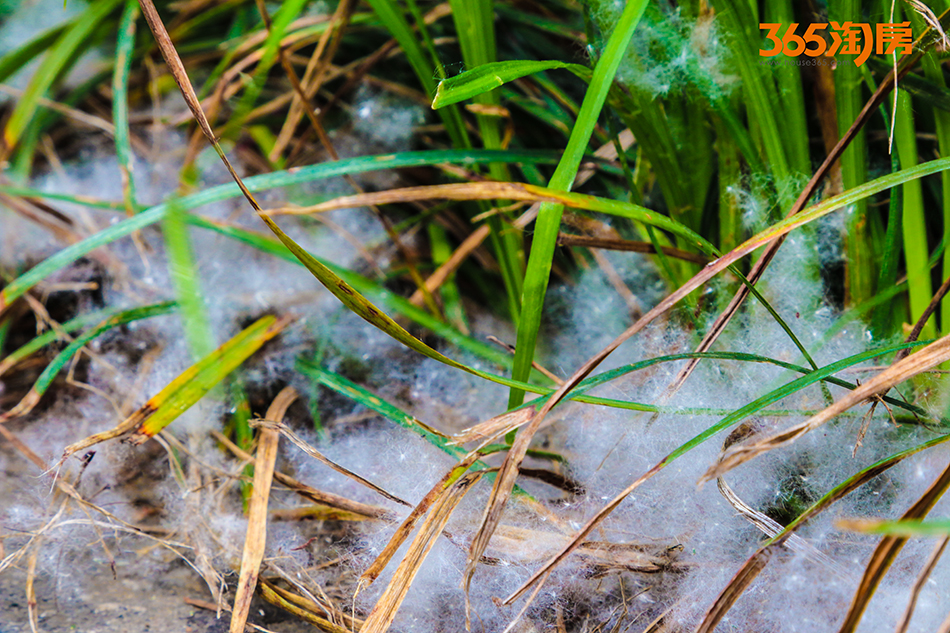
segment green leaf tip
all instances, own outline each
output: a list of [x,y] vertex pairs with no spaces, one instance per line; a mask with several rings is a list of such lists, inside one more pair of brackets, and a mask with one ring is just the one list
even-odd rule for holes
[[488,63],[439,82],[431,106],[433,110],[463,101],[487,92],[516,79],[539,72],[552,69],[567,69],[582,78],[589,78],[590,70],[584,66],[553,60],[543,61],[522,60]]

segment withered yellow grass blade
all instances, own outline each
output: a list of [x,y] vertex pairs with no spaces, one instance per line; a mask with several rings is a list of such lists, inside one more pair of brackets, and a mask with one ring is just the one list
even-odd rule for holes
[[[266,539],[267,512],[270,492],[275,466],[280,435],[277,430],[262,427],[259,440],[257,456],[255,463],[254,483],[248,509],[248,522],[238,585],[236,591],[230,626],[230,633],[243,633],[264,555]],[[272,402],[266,414],[267,419],[279,421],[283,418],[288,408],[297,397],[297,392],[291,387],[285,387]]]
[[457,481],[440,496],[421,526],[406,555],[397,568],[392,579],[365,621],[360,633],[383,633],[388,630],[415,577],[428,554],[455,508],[467,492],[480,479],[481,473],[475,472],[466,475]]
[[290,318],[279,318],[269,315],[261,318],[185,371],[120,424],[109,431],[92,435],[66,448],[62,459],[96,444],[132,432],[134,443],[141,443],[162,430],[193,405],[222,380],[239,366],[265,343],[275,337],[290,322]]
[[505,434],[522,426],[530,421],[537,411],[534,407],[526,407],[504,413],[465,429],[452,437],[451,444],[462,445],[474,441]]
[[[315,507],[324,508],[340,513],[340,516],[361,517],[361,519],[373,519],[389,521],[395,521],[397,517],[387,509],[380,507],[351,500],[345,497],[313,488],[279,471],[274,471],[274,479],[294,492],[315,504]],[[256,459],[241,449],[219,431],[213,430],[211,434],[238,458],[250,462]]]
[[722,457],[700,478],[700,483],[713,479],[763,453],[788,444],[854,406],[875,395],[885,393],[892,387],[932,368],[950,359],[950,336],[945,336],[911,355],[895,363],[846,395],[838,401],[804,422],[773,434],[749,444],[733,446],[723,452]]
[[360,577],[360,586],[367,586],[375,581],[379,575],[388,564],[414,528],[417,522],[444,493],[451,486],[477,461],[480,454],[476,449],[470,453],[440,479],[402,522],[387,544],[376,558]]

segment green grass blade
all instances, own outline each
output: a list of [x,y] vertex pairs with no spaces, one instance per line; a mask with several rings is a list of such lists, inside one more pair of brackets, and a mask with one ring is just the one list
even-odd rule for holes
[[[256,192],[344,175],[391,169],[447,163],[474,164],[500,161],[552,163],[558,159],[552,152],[521,152],[467,149],[412,152],[363,157],[313,165],[294,170],[270,173],[249,178],[244,182],[251,192]],[[66,247],[14,280],[0,292],[0,314],[13,301],[49,275],[95,249],[106,245],[163,219],[170,205],[164,203],[144,211],[137,216],[115,224],[78,243]],[[210,188],[179,199],[175,202],[183,211],[243,195],[235,183]],[[37,192],[41,197],[47,194]]]
[[[615,75],[635,29],[647,5],[646,0],[629,0],[613,31],[595,68],[579,114],[563,156],[549,185],[553,189],[566,191],[570,189]],[[518,326],[515,358],[512,378],[523,381],[530,375],[544,300],[546,294],[563,207],[558,204],[545,203],[539,211],[531,252],[525,275],[521,319]],[[524,393],[519,390],[512,390],[509,397],[509,409],[522,403]]]
[[457,459],[464,457],[468,451],[461,447],[451,444],[449,438],[429,427],[414,417],[351,381],[333,372],[328,371],[305,359],[299,358],[296,364],[297,370],[324,386],[360,404],[402,427],[413,432],[451,456]]
[[0,82],[5,81],[12,75],[18,71],[38,55],[48,50],[53,43],[58,39],[69,24],[54,27],[45,31],[15,50],[0,58]]
[[950,520],[937,520],[927,521],[919,519],[891,520],[856,519],[840,519],[837,523],[838,529],[863,533],[912,537],[922,537],[945,536],[950,535]]
[[21,136],[38,109],[38,100],[44,96],[55,81],[78,60],[80,47],[88,39],[119,4],[122,0],[98,0],[90,5],[62,34],[56,42],[49,50],[15,107],[4,129],[3,137],[8,149],[16,146]]
[[269,315],[259,319],[181,374],[147,402],[133,417],[139,416],[142,421],[136,432],[140,436],[151,437],[162,430],[193,405],[268,341],[275,337],[289,322]]
[[170,276],[180,310],[186,338],[194,361],[207,355],[215,348],[215,339],[207,316],[200,284],[200,280],[195,263],[184,212],[172,201],[163,222],[162,229],[165,241]]
[[[435,69],[422,47],[418,37],[409,24],[396,0],[368,0],[369,4],[400,46],[428,97],[435,93]],[[456,107],[438,111],[454,146],[458,148],[466,148],[471,146],[461,115]]]
[[517,60],[488,63],[450,78],[441,81],[438,85],[431,105],[434,110],[466,100],[494,89],[516,79],[546,70],[555,69],[568,69],[578,76],[590,80],[591,70],[584,66],[558,61]]
[[314,257],[283,232],[270,217],[261,214],[261,218],[290,252],[346,307],[372,325],[407,347],[427,357],[447,365],[491,380],[495,377],[465,365],[440,353],[412,335],[379,309],[329,268]]
[[132,174],[132,155],[129,134],[128,97],[128,83],[135,43],[136,21],[139,14],[138,0],[126,0],[126,4],[120,19],[116,49],[115,65],[113,77],[113,124],[115,128],[115,137],[116,155],[122,175],[124,200],[128,214],[132,215],[137,207],[134,180]]
[[[317,260],[336,274],[362,294],[373,299],[390,310],[410,319],[419,325],[426,328],[460,349],[470,352],[502,367],[510,367],[512,357],[496,347],[462,334],[457,330],[434,317],[428,312],[414,305],[403,297],[392,292],[370,279],[312,255]],[[258,233],[204,219],[199,216],[190,215],[188,221],[194,225],[214,231],[295,264],[304,265],[277,240]]]
[[131,309],[115,314],[77,337],[51,361],[40,375],[26,396],[15,406],[10,410],[0,415],[0,424],[8,419],[26,414],[38,403],[58,375],[63,369],[84,346],[102,334],[118,326],[135,321],[170,313],[176,307],[172,301],[158,304]]
[[[61,331],[69,334],[93,324],[98,323],[113,316],[115,311],[98,311],[93,313],[80,315],[62,324],[56,329],[50,329],[35,337],[21,347],[0,359],[0,377],[12,367],[24,359],[48,345],[61,338]],[[4,325],[10,324],[8,320],[3,320]]]
[[[684,353],[657,357],[624,366],[587,378],[569,393],[568,397],[580,395],[596,387],[609,382],[634,371],[638,371],[660,363],[699,358],[754,363],[770,364],[808,376],[816,370],[759,355],[734,352],[707,352],[705,353]],[[893,406],[904,409],[914,414],[931,419],[931,414],[919,407],[885,396],[885,401]],[[902,349],[909,349],[927,344],[922,342],[900,344],[881,349],[871,355],[886,354]],[[832,376],[820,379],[824,382],[851,390],[856,389],[858,385]]]
[[790,175],[791,171],[777,118],[780,114],[779,100],[775,92],[775,87],[769,67],[759,65],[758,51],[761,40],[758,24],[749,4],[743,0],[717,0],[715,4],[718,20],[732,40],[732,58],[738,68],[743,84],[743,91],[746,96],[746,107],[749,118],[755,121],[761,138],[767,163],[776,180],[782,182]]
[[[909,283],[908,288],[911,321],[914,322],[924,313],[933,295],[928,263],[929,247],[922,185],[918,179],[904,184],[902,188],[902,231],[906,271]],[[918,165],[917,135],[914,124],[914,115],[910,96],[900,90],[898,97],[898,105],[895,124],[895,142],[903,170]],[[933,321],[929,321],[920,334],[924,338],[932,338],[936,331]]]
[[[848,257],[847,267],[848,303],[861,303],[872,295],[876,257],[871,248],[866,200],[856,204],[848,223],[848,229],[844,235],[845,247]],[[847,131],[857,118],[864,104],[862,92],[863,81],[860,69],[847,60],[838,64],[834,74],[836,111],[839,137]],[[865,182],[867,176],[866,155],[866,136],[863,130],[856,135],[840,159],[842,181],[845,189],[849,189]],[[829,16],[836,21],[847,20],[861,10],[858,0],[839,0],[829,3]]]
[[[125,203],[100,199],[87,196],[75,195],[46,191],[25,186],[0,184],[0,192],[13,196],[63,201],[85,207],[121,211],[126,209]],[[135,211],[139,212],[147,207],[136,206]]]

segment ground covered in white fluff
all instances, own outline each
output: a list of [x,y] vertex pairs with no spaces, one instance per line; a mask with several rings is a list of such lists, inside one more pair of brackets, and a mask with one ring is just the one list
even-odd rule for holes
[[[243,468],[208,433],[221,428],[229,410],[220,394],[212,394],[170,427],[180,446],[103,444],[82,475],[78,490],[116,519],[68,506],[11,445],[0,445],[0,538],[10,566],[0,577],[0,632],[26,631],[25,570],[35,566],[41,619],[47,630],[184,630],[221,630],[222,623],[181,599],[211,601],[236,574],[245,525],[235,478]],[[432,444],[311,382],[293,367],[302,354],[345,376],[448,435],[505,411],[507,389],[421,358],[346,311],[303,269],[206,230],[190,233],[214,343],[220,344],[261,313],[294,314],[295,323],[242,370],[257,415],[283,385],[292,384],[305,396],[289,413],[293,428],[326,455],[413,506],[456,462]],[[570,402],[554,411],[538,438],[538,447],[563,457],[561,462],[534,456],[525,466],[547,469],[574,482],[570,491],[526,477],[521,484],[539,503],[514,500],[474,579],[471,598],[473,630],[502,631],[524,605],[497,606],[562,546],[607,501],[678,447],[734,411],[793,378],[788,370],[760,363],[706,361],[671,400],[662,395],[685,362],[678,360],[631,373],[596,389],[593,395],[664,406],[659,415]],[[722,449],[723,432],[677,459],[626,499],[592,535],[593,547],[569,558],[550,576],[517,626],[518,630],[643,631],[661,617],[670,631],[694,628],[710,604],[765,537],[725,500],[715,484],[695,485]],[[826,559],[789,552],[776,556],[719,627],[723,631],[835,631],[875,542],[835,528],[838,517],[897,517],[920,495],[946,465],[947,449],[935,448],[908,459],[808,523],[799,533]],[[192,363],[179,316],[172,314],[118,328],[94,341],[69,382],[60,382],[32,414],[9,424],[23,442],[52,465],[69,443],[113,426]],[[787,519],[862,467],[934,436],[914,424],[894,425],[878,407],[860,449],[853,453],[866,406],[785,448],[727,474],[727,482],[750,507]],[[356,579],[385,545],[397,525],[393,522],[280,521],[269,532],[267,563],[347,611],[366,614],[389,581],[401,553],[374,584],[356,594]],[[860,321],[842,325],[822,286],[821,268],[839,258],[840,225],[833,220],[790,237],[760,288],[822,366],[879,345]],[[73,316],[173,299],[163,239],[156,228],[102,249],[64,270],[41,291]],[[564,378],[631,323],[630,309],[599,268],[552,286],[540,361]],[[492,482],[486,477],[464,498],[419,573],[394,623],[394,631],[464,631],[465,596],[459,586],[470,540],[480,520]],[[325,222],[281,219],[284,229],[313,253],[372,277],[398,257],[369,210],[334,211]],[[404,147],[419,112],[365,93],[350,135],[338,141],[354,153]],[[900,554],[862,622],[861,631],[893,630],[933,541],[912,540]],[[762,307],[752,300],[715,349],[762,355],[804,366],[798,350]],[[47,191],[119,201],[122,191],[115,159],[91,150],[82,160],[41,177],[34,185]],[[603,369],[690,350],[706,323],[685,309],[624,344]],[[409,511],[283,443],[278,467],[313,487],[387,509],[398,519]],[[165,131],[155,134],[155,156],[141,157],[134,167],[139,201],[154,205],[177,187],[183,140]],[[63,248],[51,235],[1,207],[0,265],[19,271]],[[657,272],[644,255],[609,254],[609,261],[643,306],[653,306],[664,294]],[[911,630],[932,630],[943,620],[950,597],[950,563],[940,562],[919,596]],[[754,421],[760,430],[788,427],[824,406],[824,393],[815,385],[779,401]],[[343,183],[320,183],[263,195],[268,206],[348,192]],[[472,337],[514,340],[510,326],[490,311],[470,305]],[[241,200],[199,208],[202,216],[262,231]],[[117,220],[116,213],[56,204],[89,235]],[[463,351],[436,342],[447,354],[489,371],[501,370]],[[203,187],[227,180],[214,161],[203,161]],[[270,609],[256,620],[271,631],[294,630]],[[276,488],[272,503],[279,511],[299,507],[296,497]],[[173,546],[123,532],[121,521],[144,528]],[[0,378],[0,398],[20,392],[12,373]],[[169,453],[186,465],[180,474],[169,468]]]

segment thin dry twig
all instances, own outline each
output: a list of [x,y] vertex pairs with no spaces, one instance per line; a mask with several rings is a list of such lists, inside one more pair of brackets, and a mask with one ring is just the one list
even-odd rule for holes
[[950,540],[950,536],[943,536],[938,542],[923,566],[913,586],[906,610],[896,628],[894,633],[906,633],[915,609],[919,596],[937,563],[938,563],[947,545]]
[[[911,332],[905,340],[905,344],[917,341],[927,322],[938,306],[950,289],[950,276],[942,284],[932,298],[927,307],[921,315]],[[912,348],[907,348],[899,350],[895,356],[895,360],[900,360],[910,354]]]
[[[317,504],[321,507],[326,507],[370,519],[392,521],[397,518],[393,513],[383,508],[351,500],[336,494],[324,492],[311,487],[279,471],[275,471],[274,477],[278,482],[287,487],[299,495]],[[238,458],[250,462],[254,460],[253,456],[244,451],[218,431],[214,430],[211,434]]]
[[[557,239],[558,246],[572,246],[629,252],[633,252],[649,254],[656,254],[656,248],[652,243],[646,242],[598,237],[575,235],[560,232]],[[704,265],[711,260],[703,255],[671,247],[662,246],[661,250],[663,254],[670,257]]]
[[308,455],[319,461],[339,473],[356,481],[391,501],[411,508],[412,505],[350,470],[329,459],[291,430],[286,424],[271,418],[262,420],[251,421],[251,425],[262,430],[272,430],[284,436]]

